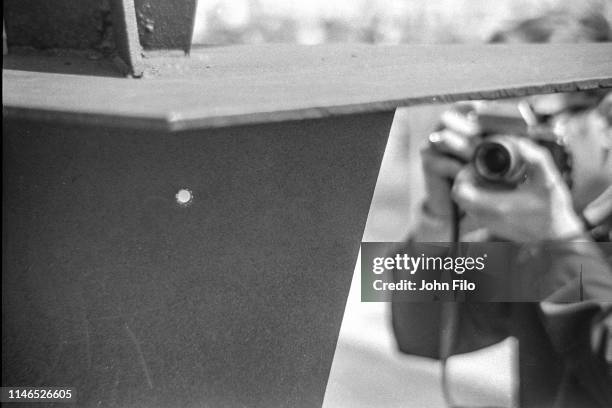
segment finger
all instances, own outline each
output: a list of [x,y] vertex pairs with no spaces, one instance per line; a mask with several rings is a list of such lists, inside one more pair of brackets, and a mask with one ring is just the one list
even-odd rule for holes
[[600,114],[605,118],[607,119],[608,124],[612,124],[612,92],[609,92],[602,101],[599,105],[597,109]]
[[433,174],[441,178],[450,179],[454,178],[464,165],[462,162],[439,152],[435,149],[429,146],[421,151],[421,155],[423,168],[427,173]]
[[549,185],[555,183],[562,182],[562,178],[549,151],[545,148],[536,144],[532,141],[524,138],[517,138],[515,141],[518,152],[522,159],[526,162],[528,170],[528,175],[531,180],[542,185]]
[[467,212],[477,217],[494,217],[498,215],[503,205],[508,202],[508,192],[486,189],[480,186],[473,167],[467,167],[460,171],[456,177],[451,192],[451,196],[459,206]]
[[444,129],[430,134],[429,139],[430,144],[439,152],[454,156],[466,162],[472,158],[475,148],[471,139],[450,129]]
[[474,136],[480,133],[481,131],[479,122],[475,113],[475,108],[473,104],[467,104],[456,104],[453,108],[446,111],[442,114],[440,119],[444,127],[466,136]]

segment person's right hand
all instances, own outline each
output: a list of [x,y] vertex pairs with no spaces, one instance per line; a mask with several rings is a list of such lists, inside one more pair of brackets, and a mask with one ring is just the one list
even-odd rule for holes
[[441,117],[442,129],[433,133],[429,137],[429,143],[421,152],[422,164],[424,173],[426,196],[424,205],[428,215],[445,220],[450,219],[452,212],[451,189],[452,181],[459,172],[471,159],[474,152],[476,138],[480,131],[477,120],[474,116],[469,114],[473,109],[471,104],[457,104],[454,108],[444,113]]
[[549,150],[526,138],[516,138],[513,142],[518,154],[526,165],[525,180],[513,189],[492,189],[482,185],[472,166],[465,168],[458,174],[453,187],[453,197],[464,211],[479,221],[493,236],[517,242],[584,239],[584,226],[574,210],[570,191],[554,162]]

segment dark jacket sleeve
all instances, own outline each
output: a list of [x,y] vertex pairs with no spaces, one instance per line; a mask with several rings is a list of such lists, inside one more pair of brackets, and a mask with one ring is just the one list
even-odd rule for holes
[[[448,347],[456,354],[471,352],[497,343],[508,337],[507,326],[507,317],[511,311],[511,305],[507,303],[446,303],[434,302],[424,303],[392,302],[392,320],[395,337],[400,351],[409,354],[438,359],[442,358],[444,353],[441,341],[446,338],[451,343]],[[451,329],[449,314],[452,314],[457,320],[455,328]],[[448,333],[449,330],[457,330],[453,333]]]
[[[452,349],[454,354],[470,352],[497,343],[508,336],[507,328],[508,318],[511,311],[509,303],[443,303],[434,301],[419,303],[404,301],[395,297],[391,305],[392,311],[392,325],[396,341],[400,351],[409,354],[438,359],[444,357],[444,349],[448,350]],[[443,256],[448,255],[448,248],[438,248],[434,245],[420,245],[409,241],[400,251],[408,253],[416,253],[428,256]],[[396,281],[401,280],[401,276],[396,270],[394,276]],[[441,344],[446,341],[452,344]]]
[[[592,243],[575,243],[556,249],[547,280],[550,285],[551,293],[540,305],[542,321],[554,347],[564,360],[567,374],[603,406],[612,406],[612,270],[610,260]],[[576,293],[580,293],[581,300],[575,301]],[[609,252],[611,243],[606,248]]]

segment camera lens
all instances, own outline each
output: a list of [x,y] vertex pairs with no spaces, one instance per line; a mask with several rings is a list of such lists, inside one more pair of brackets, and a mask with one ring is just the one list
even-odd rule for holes
[[507,173],[511,165],[511,158],[507,149],[502,145],[495,143],[491,143],[484,146],[481,150],[479,160],[486,169],[489,174],[502,176],[500,175]]
[[486,140],[479,144],[475,152],[474,159],[474,164],[476,172],[483,180],[494,182],[500,182],[506,184],[513,184],[518,183],[524,174],[525,166],[516,151],[515,145],[511,137],[503,136],[493,136],[490,140]]

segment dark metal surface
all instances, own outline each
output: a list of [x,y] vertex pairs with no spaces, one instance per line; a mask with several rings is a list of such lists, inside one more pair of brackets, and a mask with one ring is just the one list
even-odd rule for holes
[[[77,388],[80,407],[320,407],[366,218],[393,114],[387,113],[172,133],[55,125],[5,119],[3,145],[2,385],[69,385]],[[188,205],[178,205],[175,195],[180,189],[191,190],[194,198]]]
[[109,1],[91,0],[55,0],[51,1],[37,0],[3,0],[4,19],[8,41],[8,46],[28,46],[40,49],[57,48],[84,49],[99,49],[105,45],[103,41],[108,40],[107,35],[111,25]]
[[140,77],[143,73],[142,54],[142,48],[139,41],[137,21],[134,3],[133,0],[112,0],[113,24],[113,30],[115,46],[121,58],[125,62],[127,72],[136,77]]
[[490,99],[612,86],[612,44],[539,44],[472,46],[399,46],[381,47],[342,44],[319,46],[276,45],[220,48],[192,51],[191,57],[165,57],[145,59],[145,79],[137,81],[111,78],[75,76],[3,70],[3,104],[5,117],[26,117],[78,123],[89,123],[175,130],[310,118],[365,112],[394,110],[397,106],[471,99]]
[[74,53],[64,53],[57,55],[41,55],[40,52],[34,51],[29,53],[11,54],[3,56],[3,70],[13,70],[26,72],[66,74],[71,75],[80,75],[89,77],[100,76],[120,78],[125,77],[111,59],[105,58],[95,60],[83,57],[80,52]]
[[138,26],[141,44],[146,50],[157,49],[179,49],[189,53],[191,43],[197,0],[175,0],[171,1],[163,0],[135,0],[136,12],[138,20]]

